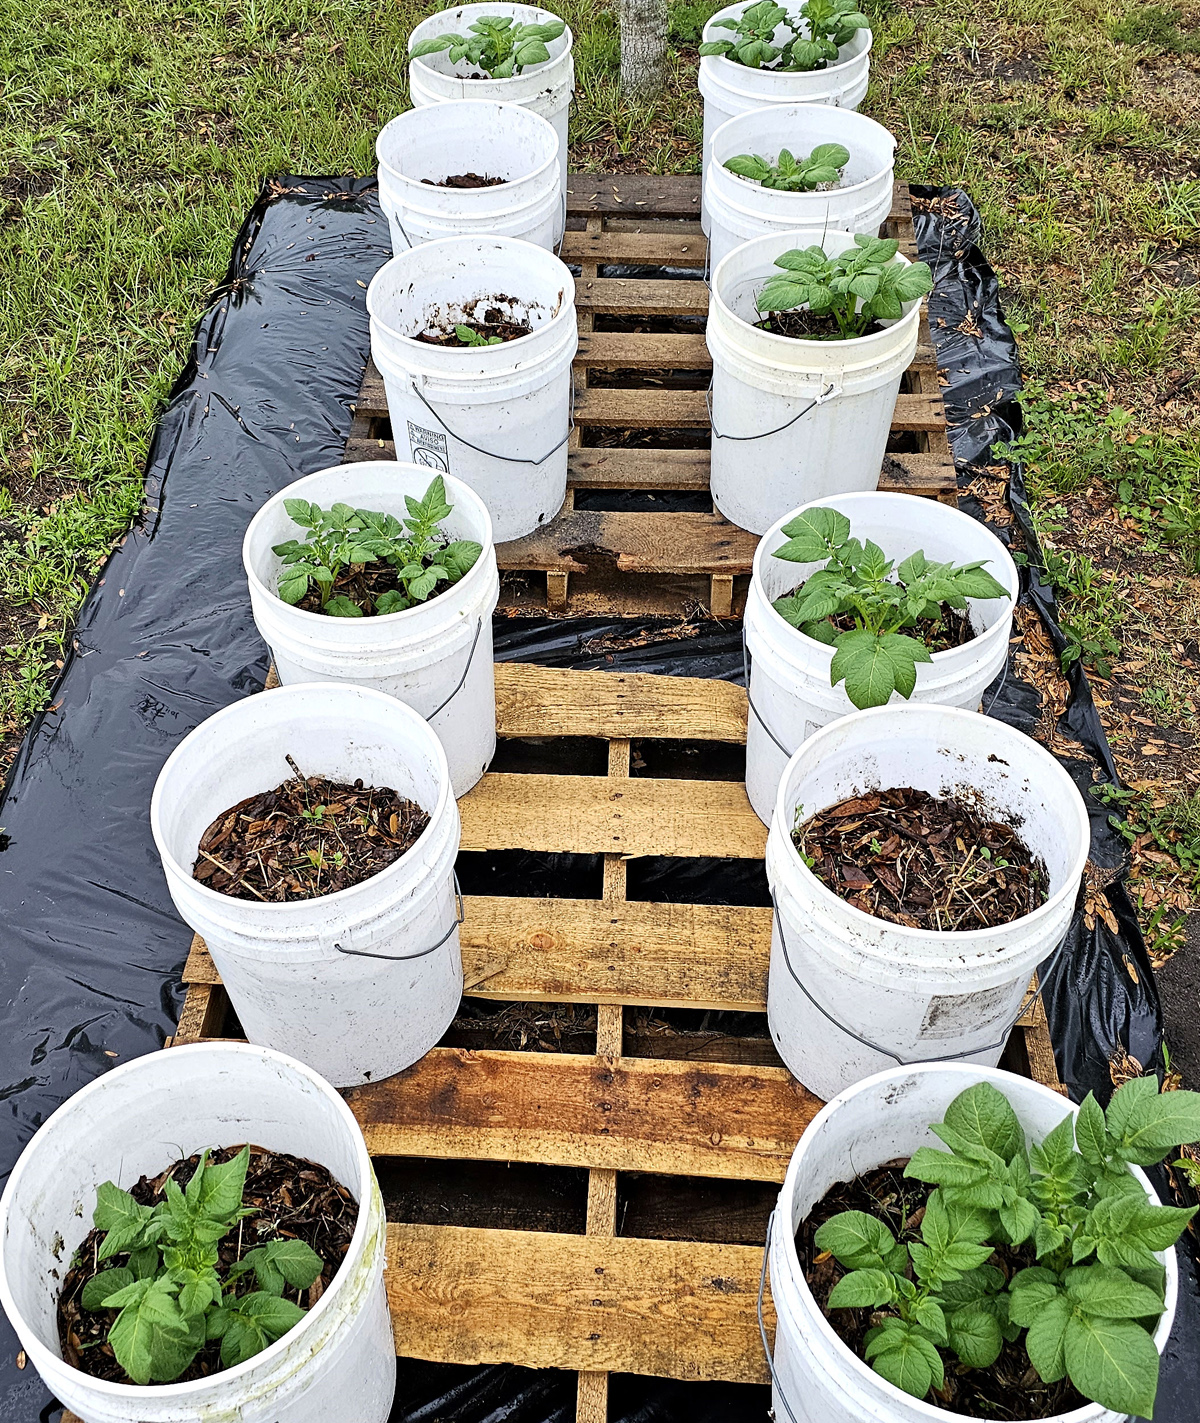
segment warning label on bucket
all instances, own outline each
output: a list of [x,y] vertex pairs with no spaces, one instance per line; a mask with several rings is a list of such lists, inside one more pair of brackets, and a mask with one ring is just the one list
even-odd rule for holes
[[447,440],[445,433],[423,428],[410,421],[407,424],[412,462],[446,473],[449,472]]

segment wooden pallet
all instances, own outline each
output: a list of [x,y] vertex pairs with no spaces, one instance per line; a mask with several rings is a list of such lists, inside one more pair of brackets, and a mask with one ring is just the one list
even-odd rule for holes
[[[575,429],[570,440],[568,497],[556,518],[530,536],[498,546],[502,612],[621,616],[740,616],[757,537],[727,522],[710,507],[707,512],[614,512],[577,506],[577,496],[597,491],[708,492],[710,424],[705,399],[712,368],[700,321],[707,313],[709,291],[703,282],[664,275],[614,278],[600,273],[611,264],[626,264],[704,270],[707,246],[698,222],[699,178],[576,174],[571,177],[563,259],[582,268],[575,288],[581,344],[575,362]],[[933,345],[924,315],[916,354],[898,396],[880,488],[956,502],[956,481]],[[345,454],[345,461],[396,457],[382,377],[368,364]],[[885,233],[898,239],[906,256],[917,256],[908,188],[897,184]],[[691,332],[657,330],[678,316],[696,319]],[[629,330],[633,317],[646,329]]]
[[[766,834],[737,779],[747,713],[745,690],[723,681],[558,670],[499,663],[495,671],[500,745],[496,766],[461,803],[463,854],[525,850],[603,857],[596,898],[517,898],[468,894],[461,938],[467,997],[518,1004],[589,1005],[588,1038],[562,1053],[495,1047],[461,1019],[445,1042],[414,1067],[386,1081],[346,1092],[389,1194],[387,1171],[406,1161],[423,1172],[423,1214],[389,1204],[387,1285],[399,1355],[466,1364],[501,1362],[578,1371],[578,1419],[604,1423],[608,1371],[761,1384],[768,1380],[754,1313],[766,1217],[796,1141],[821,1104],[782,1067],[759,1016],[748,1034],[664,1031],[662,1009],[765,1011],[771,920],[769,908],[656,902],[628,897],[629,876],[646,857],[762,860]],[[430,1224],[429,1205],[470,1163],[516,1163],[528,1173],[512,1189],[532,1193],[537,1172],[586,1171],[586,1206],[575,1228],[505,1228],[460,1224],[447,1204]],[[236,1033],[213,962],[198,938],[183,971],[187,992],[176,1043]],[[1045,1019],[1036,1009],[1013,1035],[1005,1065],[1058,1088]],[[637,1230],[618,1227],[618,1200],[631,1181],[638,1189]],[[704,779],[638,773],[691,757]]]

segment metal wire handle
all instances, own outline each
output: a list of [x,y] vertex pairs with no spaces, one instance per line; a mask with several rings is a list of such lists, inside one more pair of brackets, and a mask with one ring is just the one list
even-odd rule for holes
[[742,643],[743,667],[748,706],[755,718],[773,743],[789,761],[794,752],[795,748],[790,750],[781,742],[768,725],[754,704],[750,694],[750,669],[752,658],[748,648],[744,623],[741,638]]
[[866,1048],[887,1057],[901,1067],[932,1061],[957,1061],[975,1057],[983,1053],[1002,1049],[1016,1024],[1043,993],[1047,979],[1057,964],[1066,942],[1066,938],[1058,945],[1048,960],[1046,972],[1039,972],[1038,988],[1029,992],[1001,1037],[995,1042],[963,1052],[951,1054],[939,1052],[930,1058],[906,1059],[855,1032],[835,1017],[815,999],[797,974],[790,958],[783,922],[773,886],[770,890],[775,920],[785,964],[792,979],[810,1003],[830,1024]]
[[571,378],[571,407],[568,431],[560,441],[544,455],[536,460],[523,457],[507,456],[483,449],[455,433],[448,425],[445,420],[428,402],[415,380],[410,377],[410,389],[416,396],[448,435],[474,452],[482,455],[487,458],[516,464],[540,466],[565,445],[576,428],[574,415],[575,399],[574,371],[572,367]]
[[344,955],[384,960],[390,962],[403,962],[415,960],[428,956],[444,945],[455,931],[465,920],[465,906],[456,870],[453,874],[455,896],[457,908],[457,917],[440,939],[433,945],[414,954],[402,955],[389,955],[345,948],[339,944],[334,945],[335,950]]
[[718,439],[723,439],[738,442],[752,442],[771,437],[785,431],[790,428],[819,405],[832,396],[839,393],[840,389],[835,382],[829,382],[827,387],[802,410],[785,423],[770,431],[748,436],[737,436],[718,431],[713,418],[712,403],[712,394],[713,386],[711,381],[706,393],[706,405],[713,436]]
[[453,690],[436,709],[424,719],[431,722],[454,698],[462,688],[468,675],[480,638],[484,619],[480,616],[466,666],[457,684]]
[[757,1300],[757,1317],[761,1339],[771,1381],[778,1401],[782,1403],[790,1423],[799,1423],[787,1400],[775,1369],[773,1357],[765,1326],[763,1306],[769,1254],[777,1209],[772,1211],[768,1220]]

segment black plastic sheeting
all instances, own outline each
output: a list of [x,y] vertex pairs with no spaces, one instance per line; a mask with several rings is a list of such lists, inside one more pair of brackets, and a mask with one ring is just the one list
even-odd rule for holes
[[[178,977],[191,936],[170,903],[149,832],[148,803],[159,767],[179,740],[213,711],[261,687],[268,659],[253,624],[239,558],[244,527],[265,498],[301,475],[339,461],[369,344],[364,288],[391,250],[372,184],[367,181],[284,177],[267,185],[242,226],[225,280],[198,329],[191,356],[156,432],[148,462],[146,514],[108,563],[87,601],[51,706],[26,738],[0,807],[0,971],[13,996],[0,1009],[0,1096],[9,1106],[0,1159],[5,1177],[27,1139],[59,1102],[111,1065],[160,1047],[181,1006]],[[935,207],[917,219],[922,255],[937,268],[931,313],[958,458],[971,462],[1020,429],[1017,353],[1001,309],[996,278],[976,246],[979,219],[963,194],[917,188]],[[1110,1090],[1108,1062],[1119,1043],[1144,1064],[1158,1063],[1161,1027],[1152,974],[1119,873],[1125,847],[1093,800],[1093,860],[1118,876],[1105,889],[1122,929],[1119,936],[1077,922],[1046,997],[1061,1073],[1076,1095]],[[633,670],[743,680],[740,632],[736,625],[646,626],[597,620],[498,622],[496,658],[578,668]],[[575,1416],[575,1374],[500,1366],[472,1368],[401,1360],[393,1423],[567,1423]],[[609,1416],[616,1423],[731,1423],[767,1413],[765,1388],[612,1377]],[[641,898],[760,904],[767,902],[760,872],[651,859],[631,867],[631,891]],[[1192,1262],[1160,1385],[1157,1423],[1190,1421],[1200,1389],[1196,1282]],[[1116,776],[1084,675],[1075,667],[1062,728],[1087,754],[1069,768],[1083,790],[1097,776]],[[0,1420],[56,1420],[61,1413],[32,1371],[15,1368],[16,1340],[0,1321]],[[1012,471],[1012,507],[1032,555],[1023,590],[1061,650],[1053,593],[1038,576],[1035,540],[1018,467]],[[558,883],[587,871],[580,857],[522,856],[503,864],[463,866],[465,874]],[[1038,723],[1038,694],[1011,671],[988,695],[990,713],[1028,732]],[[982,338],[956,331],[971,311]]]

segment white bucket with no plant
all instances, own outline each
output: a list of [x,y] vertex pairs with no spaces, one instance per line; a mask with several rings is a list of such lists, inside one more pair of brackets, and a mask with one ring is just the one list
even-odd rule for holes
[[[738,246],[714,270],[706,339],[713,360],[711,493],[719,512],[738,526],[762,535],[782,516],[802,504],[877,487],[901,378],[916,353],[921,302],[905,303],[902,317],[848,340],[802,340],[759,329],[755,298],[767,279],[781,272],[774,260],[786,251],[814,245],[812,232],[771,233]],[[854,245],[851,233],[829,232],[820,245],[832,256]]]
[[[376,141],[380,202],[390,224],[393,252],[450,236],[503,236],[525,240],[551,250],[562,230],[565,200],[559,154],[559,136],[551,123],[531,109],[516,104],[467,99],[450,105],[413,109],[389,121]],[[438,186],[448,178],[469,173],[505,180],[493,186],[470,188]]]
[[[86,1085],[53,1113],[24,1149],[0,1201],[0,1301],[33,1367],[60,1402],[88,1423],[204,1423],[221,1418],[246,1423],[325,1423],[334,1418],[386,1423],[396,1384],[395,1349],[383,1280],[386,1228],[382,1202],[361,1130],[346,1104],[314,1071],[281,1054],[244,1044],[208,1043],[152,1053],[115,1068]],[[142,1386],[97,1380],[62,1359],[56,1315],[63,1273],[91,1229],[97,1186],[109,1180],[128,1190],[144,1175],[156,1175],[183,1155],[247,1143],[310,1160],[326,1168],[359,1202],[360,1211],[346,1257],[318,1301],[287,1334],[242,1365],[194,1381]]]
[[[476,491],[489,511],[497,544],[524,536],[558,513],[565,499],[572,400],[572,362],[578,345],[573,276],[552,252],[514,239],[461,237],[427,243],[393,257],[374,277],[367,293],[372,355],[384,379],[397,454],[436,472],[450,472]],[[420,332],[486,319],[493,311],[506,321],[530,324],[530,334],[494,345],[452,349],[417,341]]]
[[[1014,1074],[973,1066],[938,1063],[881,1072],[838,1094],[811,1122],[793,1153],[768,1231],[770,1286],[778,1320],[773,1346],[773,1412],[778,1423],[947,1423],[962,1416],[920,1400],[892,1385],[863,1361],[838,1337],[810,1290],[795,1245],[795,1232],[830,1189],[894,1160],[911,1156],[919,1146],[942,1148],[928,1127],[943,1120],[948,1106],[963,1091],[982,1080],[991,1083],[1009,1100],[1029,1140],[1039,1142],[1067,1116],[1076,1116],[1078,1109],[1053,1090]],[[1173,1247],[1158,1255],[1165,1269],[1165,1307],[1152,1337],[1161,1356],[1172,1330],[1178,1293],[1178,1267]],[[1042,1423],[1124,1423],[1124,1417],[1093,1402],[1070,1412],[1047,1417]],[[1143,1170],[1130,1168],[1152,1205],[1160,1204]]]
[[[866,94],[873,37],[870,29],[859,29],[841,50],[837,61],[819,70],[790,72],[744,66],[721,56],[704,56],[700,61],[698,84],[704,102],[702,152],[702,183],[706,183],[711,137],[730,118],[769,106],[803,104],[827,105],[856,110]],[[734,31],[718,26],[717,21],[739,17],[755,0],[742,0],[715,13],[703,29],[704,43],[733,38]],[[791,27],[780,25],[773,40],[779,46],[791,38]],[[702,186],[702,228],[708,233],[707,195]],[[799,14],[799,2],[788,6],[791,15]]]
[[[414,710],[375,689],[323,682],[298,684],[252,695],[207,718],[176,748],[160,772],[150,804],[151,826],[173,901],[184,921],[204,938],[246,1035],[253,1042],[291,1053],[340,1088],[378,1080],[409,1067],[433,1047],[454,1018],[461,997],[462,971],[457,928],[462,918],[453,875],[461,830],[444,751],[435,733]],[[260,902],[226,896],[191,877],[201,836],[223,811],[292,777],[288,754],[305,775],[321,774],[336,782],[391,788],[429,813],[429,824],[410,850],[378,873],[341,891],[303,900]]]
[[451,513],[441,524],[449,538],[481,543],[483,552],[465,576],[422,603],[397,613],[349,619],[312,612],[285,603],[276,593],[282,562],[272,548],[303,534],[286,512],[285,501],[299,497],[327,509],[337,502],[406,518],[405,496],[420,499],[436,474],[427,468],[398,461],[367,461],[336,466],[307,476],[274,495],[251,521],[244,540],[243,555],[256,627],[271,650],[280,683],[328,681],[375,688],[403,701],[428,721],[445,748],[454,796],[464,796],[482,777],[495,752],[496,740],[491,618],[498,600],[499,584],[490,519],[479,495],[451,476],[443,476]]
[[[566,192],[567,178],[569,109],[574,96],[573,34],[568,26],[560,37],[547,43],[550,59],[509,78],[469,77],[472,73],[481,73],[464,59],[453,65],[446,50],[409,61],[409,80],[412,103],[417,108],[459,100],[496,100],[529,108],[552,124],[559,139],[559,165],[562,190]],[[409,36],[409,52],[422,41],[449,33],[467,35],[470,25],[483,17],[512,16],[515,23],[542,24],[561,18],[536,6],[501,1],[460,6],[437,13],[416,25]],[[563,228],[559,226],[554,236],[557,242]]]
[[[787,540],[782,527],[805,510],[796,510],[778,521],[761,540],[755,556],[743,623],[750,675],[746,763],[746,791],[757,816],[769,826],[785,765],[797,748],[819,728],[856,710],[842,684],[830,685],[830,667],[835,649],[790,626],[771,604],[792,591],[821,566],[789,562],[772,556]],[[909,700],[977,710],[985,690],[1004,670],[1020,576],[1004,545],[980,522],[947,505],[906,495],[874,492],[818,501],[849,517],[852,537],[876,542],[897,566],[920,549],[931,561],[963,563],[986,561],[984,568],[1008,590],[1008,599],[970,600],[969,617],[976,636],[965,644],[932,654],[932,662],[916,664],[916,686]],[[905,701],[894,691],[892,705]]]
[[[768,1026],[784,1063],[802,1083],[825,1100],[865,1077],[894,1065],[953,1058],[993,1067],[997,1063],[1035,970],[1055,953],[1067,933],[1089,849],[1088,811],[1071,777],[1048,752],[1022,733],[978,713],[928,704],[903,703],[856,712],[825,727],[804,742],[786,766],[768,836],[765,864],[775,906],[768,987]],[[1048,873],[1048,898],[1037,910],[998,927],[954,932],[905,927],[868,914],[834,894],[804,863],[790,837],[796,823],[847,798],[899,787],[913,787],[940,798],[955,796],[978,808],[987,818],[1010,824]]]
[[[765,107],[728,120],[713,135],[708,150],[705,196],[709,221],[709,266],[714,269],[740,243],[774,232],[808,231],[811,243],[818,243],[830,229],[877,236],[892,207],[895,139],[882,125],[849,109],[803,103]],[[728,160],[748,153],[774,164],[783,148],[799,161],[823,144],[841,144],[850,154],[839,185],[825,191],[791,192],[768,188],[723,167]]]

